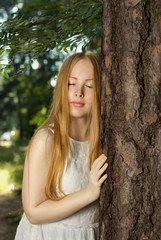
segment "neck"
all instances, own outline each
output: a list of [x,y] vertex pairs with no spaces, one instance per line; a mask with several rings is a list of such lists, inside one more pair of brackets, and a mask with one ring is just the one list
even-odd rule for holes
[[70,137],[78,141],[85,141],[89,140],[89,120],[82,119],[80,118],[81,119],[76,119],[71,117],[70,119],[69,134]]

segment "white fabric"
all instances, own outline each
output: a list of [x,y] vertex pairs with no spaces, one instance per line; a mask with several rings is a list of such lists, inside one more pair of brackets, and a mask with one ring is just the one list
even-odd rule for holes
[[[58,222],[36,225],[32,225],[28,220],[24,212],[22,219],[19,224],[16,235],[15,240],[98,240],[98,229],[99,225],[98,223],[99,215],[98,217],[99,211],[98,202],[95,202],[69,217]],[[66,194],[81,190],[88,186],[88,175],[89,177],[88,162],[89,146],[88,142],[79,142],[69,138],[69,141],[71,149],[70,160],[68,168],[64,170],[62,181],[62,189]]]

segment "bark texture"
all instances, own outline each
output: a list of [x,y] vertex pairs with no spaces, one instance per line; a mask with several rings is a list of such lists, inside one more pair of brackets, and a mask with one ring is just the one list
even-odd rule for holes
[[146,2],[136,8],[131,10],[130,8],[138,3],[138,0],[103,0],[103,32],[102,49],[103,61],[102,65],[101,124],[101,144],[102,150],[108,157],[109,166],[108,171],[109,176],[103,187],[100,199],[100,240],[161,240],[161,0],[151,0],[150,8],[147,7]]

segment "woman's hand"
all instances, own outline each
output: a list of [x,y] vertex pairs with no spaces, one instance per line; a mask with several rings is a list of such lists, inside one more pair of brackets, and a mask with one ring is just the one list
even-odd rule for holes
[[107,161],[106,163],[107,157],[103,154],[102,154],[95,160],[92,166],[89,177],[89,183],[87,189],[88,194],[91,201],[94,201],[98,199],[100,195],[101,187],[102,183],[107,179],[107,174],[101,175],[104,173],[108,166]]

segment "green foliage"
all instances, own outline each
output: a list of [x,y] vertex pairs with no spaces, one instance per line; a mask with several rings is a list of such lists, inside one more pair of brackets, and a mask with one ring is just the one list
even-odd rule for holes
[[[0,121],[0,132],[16,129],[20,131],[20,138],[30,138],[35,130],[44,120],[47,114],[52,97],[53,91],[50,83],[51,79],[56,77],[60,64],[64,60],[64,55],[71,51],[75,51],[80,41],[83,42],[82,51],[86,51],[87,48],[94,50],[100,49],[101,41],[101,14],[102,4],[101,0],[45,0],[35,0],[21,1],[22,6],[15,14],[11,10],[16,3],[16,0],[3,1],[3,6],[8,16],[8,20],[1,24],[0,35],[0,109],[1,116]],[[33,69],[32,64],[35,58],[39,65],[37,69]],[[9,65],[5,64],[5,59],[9,59]]]
[[31,125],[36,125],[40,126],[45,120],[47,116],[47,108],[43,107],[39,112],[37,112],[29,122]]
[[[54,0],[50,1],[42,1],[38,0],[36,1],[28,1],[24,4],[23,11],[19,11],[16,17],[15,16],[11,18],[7,21],[1,25],[1,38],[0,42],[2,52],[5,46],[9,46],[12,51],[19,52],[27,54],[31,54],[32,58],[36,58],[42,53],[50,49],[58,48],[68,52],[67,48],[70,47],[71,50],[77,48],[77,44],[84,39],[84,35],[90,39],[99,34],[101,30],[101,14],[102,4],[100,0],[82,0],[58,1],[60,2]],[[82,48],[84,52],[89,43],[86,39]]]
[[[50,80],[52,77],[57,75],[58,69],[56,66],[56,63],[62,61],[64,55],[59,54],[59,55],[55,52],[48,51],[48,52],[38,57],[38,68],[34,70],[30,64],[28,67],[28,69],[21,74],[18,75],[13,72],[9,72],[9,78],[2,79],[0,95],[0,99],[1,103],[0,108],[1,115],[0,122],[0,130],[5,131],[15,129],[19,129],[21,138],[27,138],[31,137],[35,129],[44,121],[52,98],[53,88],[51,87]],[[15,62],[12,66],[13,69],[20,72],[22,68],[26,61],[30,61],[29,56],[25,57],[21,54],[17,54],[15,58],[16,64]]]

